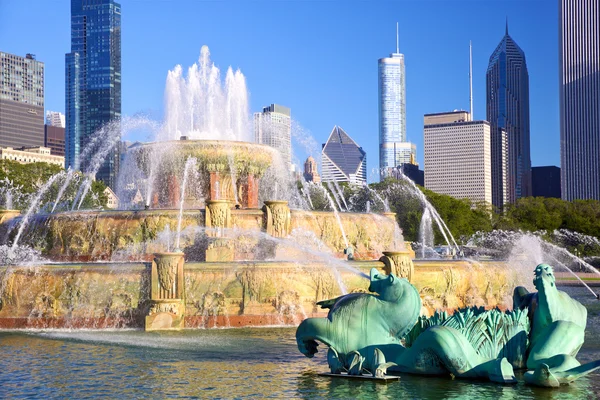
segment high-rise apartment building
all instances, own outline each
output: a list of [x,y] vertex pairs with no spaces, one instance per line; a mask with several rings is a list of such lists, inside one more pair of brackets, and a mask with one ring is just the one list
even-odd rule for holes
[[34,55],[28,54],[22,57],[4,52],[0,52],[0,147],[38,147],[44,145],[44,64],[36,60]]
[[600,0],[559,0],[559,76],[561,167],[561,176],[562,198],[566,200],[583,199],[593,199],[600,200]]
[[[80,155],[100,128],[111,121],[120,119],[121,113],[121,6],[113,0],[71,0],[71,52],[66,55],[65,63],[66,85],[66,166],[85,170],[90,159],[80,159]],[[97,173],[97,178],[113,188],[117,178],[119,162],[119,153],[116,145],[107,157]],[[111,142],[118,143],[114,138]]]
[[59,112],[51,111],[47,111],[46,114],[46,125],[65,128],[65,115]]
[[[529,79],[526,61],[524,52],[509,35],[507,25],[505,35],[490,57],[486,75],[486,113],[490,126],[492,138],[492,179],[494,188],[502,188],[495,191],[493,204],[498,207],[502,207],[506,201],[502,193],[507,192],[508,202],[514,203],[518,198],[531,195],[530,127],[529,112]],[[503,131],[507,138],[506,142],[508,157],[508,176],[504,177],[502,162],[505,142],[502,137]],[[502,184],[503,180],[507,182],[506,190]]]
[[341,127],[335,125],[327,141],[323,146],[322,151],[322,182],[347,182],[355,184],[365,184],[367,179],[367,163],[366,152],[353,140],[349,136]]
[[492,199],[492,165],[490,124],[486,121],[472,121],[469,113],[465,111],[455,111],[446,113],[428,114],[424,115],[424,182],[426,188],[438,193],[445,194],[458,198],[467,198],[475,202],[484,202],[491,205]]
[[379,124],[379,166],[381,174],[385,175],[388,170],[401,164],[409,162],[411,155],[416,156],[416,148],[414,144],[407,142],[406,127],[406,95],[404,55],[399,52],[398,39],[398,31],[397,34],[396,52],[387,57],[378,60],[378,102]]
[[272,147],[276,149],[280,152],[283,162],[287,170],[291,171],[292,166],[291,159],[291,112],[290,108],[275,104],[263,108],[263,112],[254,113],[255,141],[260,144],[264,144]]

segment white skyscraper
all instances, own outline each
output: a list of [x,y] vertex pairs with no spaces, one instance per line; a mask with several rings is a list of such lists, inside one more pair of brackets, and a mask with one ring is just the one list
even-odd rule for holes
[[560,76],[559,89],[560,111],[561,173],[561,186],[562,198],[566,200],[585,199],[593,199],[600,200],[600,0],[559,0],[559,62]]
[[289,108],[272,103],[269,107],[264,107],[262,112],[254,113],[255,141],[260,144],[264,144],[272,147],[276,149],[281,153],[282,159],[289,171],[292,167],[291,158],[291,110]]
[[367,166],[366,152],[340,127],[335,126],[332,131],[327,141],[323,146],[322,153],[322,182],[347,182],[355,184],[365,184],[367,178],[366,174]]
[[393,168],[409,160],[416,158],[416,146],[407,142],[406,127],[406,108],[405,75],[404,55],[399,52],[398,29],[397,31],[396,52],[391,54],[390,57],[378,59],[378,100],[379,122],[379,166],[383,175],[388,168]]
[[424,169],[425,187],[435,192],[452,196],[458,198],[467,198],[475,202],[492,203],[491,143],[490,124],[486,121],[472,121],[469,113],[465,111],[452,112],[433,114],[426,114],[424,118]]
[[65,128],[65,115],[59,112],[51,111],[47,111],[46,114],[46,125],[57,127]]

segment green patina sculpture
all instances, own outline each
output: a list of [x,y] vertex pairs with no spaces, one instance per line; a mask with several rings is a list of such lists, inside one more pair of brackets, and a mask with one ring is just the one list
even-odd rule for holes
[[556,289],[554,275],[550,266],[543,264],[536,267],[534,283],[539,292],[530,294],[522,286],[515,289],[513,310],[504,312],[497,309],[485,311],[481,306],[458,310],[452,315],[439,311],[429,318],[418,316],[421,304],[418,292],[409,282],[392,274],[385,276],[372,269],[370,291],[378,294],[352,294],[319,303],[323,308],[331,308],[327,318],[309,318],[301,323],[296,334],[299,351],[311,358],[317,351],[317,340],[329,346],[328,361],[332,374],[346,371],[350,374],[359,375],[366,371],[376,376],[382,376],[386,370],[427,375],[451,375],[461,378],[480,378],[502,383],[515,383],[514,369],[528,369],[525,375],[526,382],[532,385],[554,387],[568,383],[599,368],[600,360],[580,366],[575,357],[583,342],[587,313],[585,308],[566,294]]

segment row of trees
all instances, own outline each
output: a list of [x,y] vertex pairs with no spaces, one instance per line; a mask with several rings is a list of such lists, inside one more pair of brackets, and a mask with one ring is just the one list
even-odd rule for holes
[[[42,162],[25,164],[9,160],[0,160],[0,208],[9,208],[21,210],[26,210],[42,187],[54,176],[59,174],[55,181],[42,196],[38,205],[40,210],[47,211],[53,207],[59,192],[68,177],[65,170],[59,166]],[[85,179],[82,173],[77,173],[72,176],[55,210],[70,210],[74,204],[77,208],[86,184]],[[107,197],[104,193],[106,186],[100,181],[92,181],[86,195],[81,204],[81,209],[102,208],[106,207]]]
[[[519,199],[516,203],[506,205],[503,212],[493,211],[489,205],[476,203],[466,199],[459,199],[446,195],[436,193],[421,187],[417,187],[436,209],[456,239],[464,244],[476,232],[489,232],[493,230],[526,231],[552,231],[565,229],[600,239],[600,200],[578,200],[570,202],[554,198],[528,197]],[[379,212],[389,210],[397,213],[397,220],[403,231],[404,238],[409,241],[417,241],[421,219],[424,210],[422,202],[415,193],[412,185],[404,181],[389,178],[381,182],[361,187],[340,184],[339,189],[326,184],[324,185],[333,199],[342,192],[348,204],[348,211],[365,212],[368,205],[370,211]],[[330,201],[324,191],[313,189],[310,193],[314,209],[331,210]],[[434,224],[435,242],[440,244],[444,241],[439,231]]]

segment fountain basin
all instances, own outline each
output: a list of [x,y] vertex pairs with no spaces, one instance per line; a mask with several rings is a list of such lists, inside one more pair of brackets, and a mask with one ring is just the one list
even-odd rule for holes
[[[73,263],[49,264],[32,267],[0,267],[3,285],[1,294],[0,329],[55,328],[142,328],[154,301],[152,294],[152,263]],[[264,261],[260,262],[242,262],[186,263],[183,269],[184,328],[261,326],[266,325],[296,325],[306,317],[327,315],[325,311],[316,306],[316,302],[341,295],[336,276],[329,265],[322,262],[295,262]],[[502,262],[486,262],[476,269],[467,262],[423,263],[416,261],[413,283],[420,292],[426,314],[444,306],[450,310],[468,305],[483,305],[489,308],[497,306],[505,307],[512,302],[512,289],[514,281],[509,268]],[[339,266],[338,271],[345,286],[353,291],[367,291],[369,281]],[[383,270],[385,263],[377,261],[339,261],[366,274],[374,267]]]
[[[44,256],[54,261],[100,261],[121,260],[151,261],[153,253],[164,251],[169,245],[164,233],[177,231],[179,210],[172,209],[129,211],[91,211],[69,212],[34,216],[23,234],[23,243],[41,250]],[[355,259],[368,260],[378,259],[383,250],[392,247],[396,231],[395,221],[380,215],[359,213],[340,213],[340,218],[348,239],[355,251]],[[261,244],[270,237],[267,231],[266,210],[254,209],[228,209],[231,217],[228,227],[237,232],[234,260],[252,260],[262,255],[273,258],[276,252],[264,248]],[[345,245],[340,227],[333,213],[312,211],[290,210],[290,232],[302,232],[312,235],[327,247],[322,251],[334,253],[338,258],[342,258]],[[180,246],[185,253],[187,261],[205,261],[208,246],[206,226],[207,217],[204,209],[184,209],[182,213],[182,236]],[[301,254],[293,249],[294,241],[278,241],[277,246],[289,248],[289,254]],[[12,236],[1,235],[0,240],[7,244]],[[2,224],[0,230],[8,230],[8,224]],[[18,217],[9,222],[14,223],[20,221]]]

